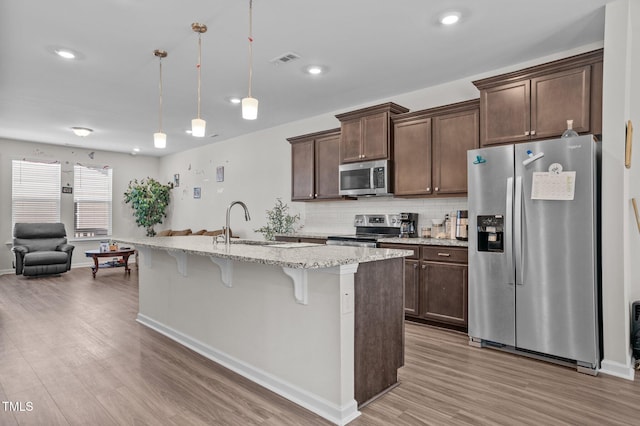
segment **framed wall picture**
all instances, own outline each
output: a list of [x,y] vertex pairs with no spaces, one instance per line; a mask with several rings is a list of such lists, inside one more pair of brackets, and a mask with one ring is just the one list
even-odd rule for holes
[[174,187],[179,187],[180,185],[180,175],[175,173],[173,179]]
[[224,166],[218,166],[216,169],[216,182],[223,182],[224,180]]
[[200,199],[201,197],[201,187],[194,187],[193,192],[193,198],[196,199]]

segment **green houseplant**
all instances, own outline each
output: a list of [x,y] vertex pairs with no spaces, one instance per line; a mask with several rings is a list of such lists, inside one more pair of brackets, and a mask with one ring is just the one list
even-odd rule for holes
[[157,224],[162,223],[163,218],[167,216],[166,209],[170,201],[170,191],[173,187],[173,184],[163,184],[152,178],[148,177],[138,181],[137,179],[130,181],[127,189],[124,194],[124,202],[131,205],[134,211],[133,214],[136,220],[136,224],[146,228],[146,235],[150,237],[157,235],[153,227]]
[[282,234],[293,233],[295,230],[295,225],[300,218],[300,214],[290,215],[288,212],[289,206],[283,203],[281,199],[277,198],[274,208],[270,210],[266,210],[267,216],[267,225],[255,230],[255,232],[259,232],[263,234],[266,240],[275,240],[275,234]]

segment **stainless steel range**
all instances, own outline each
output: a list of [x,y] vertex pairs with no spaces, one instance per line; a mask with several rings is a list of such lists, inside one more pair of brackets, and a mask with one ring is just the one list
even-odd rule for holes
[[336,245],[366,247],[377,247],[379,239],[385,238],[405,236],[415,236],[414,232],[409,232],[417,229],[417,219],[418,215],[415,213],[401,213],[399,214],[363,214],[355,215],[354,221],[354,225],[356,229],[355,234],[329,236],[327,240],[327,245]]

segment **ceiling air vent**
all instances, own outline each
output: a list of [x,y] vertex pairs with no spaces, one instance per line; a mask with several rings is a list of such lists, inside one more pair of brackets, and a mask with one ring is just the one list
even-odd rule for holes
[[300,57],[298,54],[291,52],[287,52],[269,61],[269,62],[274,64],[277,65],[282,64],[286,64],[294,61],[300,59]]

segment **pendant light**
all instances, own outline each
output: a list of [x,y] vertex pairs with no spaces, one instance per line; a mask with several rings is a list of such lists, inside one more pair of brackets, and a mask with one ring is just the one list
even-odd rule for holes
[[192,30],[198,33],[198,56],[197,73],[198,77],[197,98],[197,118],[192,120],[192,136],[199,137],[204,137],[205,135],[206,121],[200,118],[201,94],[201,59],[202,55],[201,48],[202,44],[201,35],[207,31],[207,26],[199,23],[192,23]]
[[162,104],[163,96],[162,73],[162,59],[167,56],[167,52],[163,50],[156,49],[153,53],[159,60],[159,128],[158,132],[154,133],[154,147],[160,149],[166,148],[166,135],[162,129],[162,112],[163,102]]
[[249,35],[248,39],[249,43],[249,73],[248,96],[242,99],[242,119],[253,120],[257,118],[258,108],[258,100],[252,97],[251,91],[252,89],[252,68],[253,56],[252,45],[253,41],[252,28],[252,6],[253,0],[249,0]]

